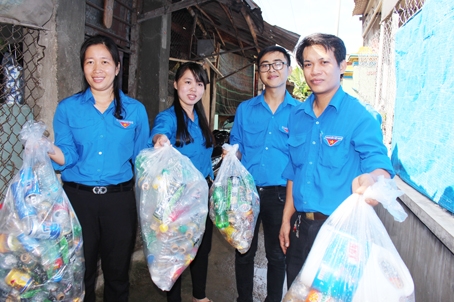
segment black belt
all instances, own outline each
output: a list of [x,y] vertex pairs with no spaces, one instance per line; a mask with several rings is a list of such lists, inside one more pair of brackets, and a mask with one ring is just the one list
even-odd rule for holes
[[285,188],[285,186],[257,186],[257,189],[266,190],[274,190],[278,189]]
[[301,213],[306,219],[311,220],[325,220],[329,217],[328,216],[322,213],[318,212],[301,212]]
[[89,186],[80,184],[73,182],[64,182],[64,185],[80,190],[87,191],[89,191],[95,194],[103,194],[119,192],[128,191],[132,191],[134,186],[133,179],[129,180],[129,181],[115,185],[97,186]]

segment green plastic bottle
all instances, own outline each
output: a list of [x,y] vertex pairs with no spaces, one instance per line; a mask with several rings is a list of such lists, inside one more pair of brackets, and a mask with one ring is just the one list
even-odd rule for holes
[[222,186],[218,183],[216,183],[212,185],[214,186],[214,187],[212,195],[214,205],[215,215],[215,224],[217,228],[222,229],[228,226],[229,226],[227,211],[229,208],[227,199],[225,197]]

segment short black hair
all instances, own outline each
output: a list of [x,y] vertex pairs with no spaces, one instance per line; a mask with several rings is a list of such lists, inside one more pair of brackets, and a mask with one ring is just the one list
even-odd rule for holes
[[266,54],[268,53],[275,52],[281,52],[286,57],[287,61],[287,66],[290,66],[291,64],[291,59],[290,55],[287,51],[287,50],[282,47],[278,46],[269,46],[260,51],[259,55],[258,53],[257,61],[257,65],[260,65],[261,58]]
[[346,60],[346,48],[343,41],[338,37],[334,35],[328,34],[316,33],[305,37],[298,45],[296,51],[296,59],[299,65],[302,67],[304,66],[303,50],[307,47],[315,45],[320,45],[324,47],[326,51],[330,50],[333,51],[334,55],[339,66],[342,61]]

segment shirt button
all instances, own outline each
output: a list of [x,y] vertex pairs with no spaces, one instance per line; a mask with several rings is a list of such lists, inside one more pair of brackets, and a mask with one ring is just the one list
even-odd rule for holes
[[311,143],[314,145],[317,143],[314,141]]
[[310,162],[308,163],[311,165],[314,163]]
[[102,155],[102,152],[97,153],[100,155]]
[[307,184],[310,184],[312,182],[308,181]]
[[272,133],[273,132],[269,132],[270,136]]
[[319,121],[316,121],[316,124],[319,124]]
[[265,147],[266,150],[268,150],[268,147]]
[[100,134],[100,138],[103,138],[105,136],[101,135]]

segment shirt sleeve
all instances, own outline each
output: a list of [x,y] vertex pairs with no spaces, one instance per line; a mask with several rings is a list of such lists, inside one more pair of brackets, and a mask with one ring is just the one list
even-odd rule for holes
[[144,106],[140,103],[140,105],[137,114],[137,121],[138,125],[136,129],[134,141],[135,143],[134,148],[133,159],[132,157],[133,163],[135,163],[135,159],[141,150],[147,147],[147,143],[149,138],[150,130],[149,122],[148,120],[148,116]]
[[294,171],[293,164],[289,161],[282,174],[282,178],[293,181],[294,179],[295,174]]
[[68,114],[67,110],[71,109],[63,103],[60,103],[57,107],[53,122],[53,126],[55,137],[55,142],[54,144],[60,148],[64,156],[65,161],[64,165],[60,165],[52,161],[53,168],[58,171],[61,171],[67,168],[74,166],[77,162],[79,158],[76,147],[71,130],[68,119]]
[[361,161],[361,169],[363,173],[368,173],[378,169],[384,169],[390,174],[391,178],[395,176],[395,173],[390,160],[386,146],[383,143],[383,136],[380,124],[381,122],[381,115],[380,118],[370,112],[367,112],[363,120],[352,135],[355,149],[360,155]]
[[174,144],[173,138],[176,132],[176,117],[172,118],[171,113],[167,110],[162,112],[157,115],[154,121],[153,127],[150,134],[150,138],[149,143],[153,146],[152,140],[155,135],[158,134],[165,134],[168,138],[170,140],[171,144]]
[[230,145],[238,144],[239,146],[239,150],[242,154],[244,153],[244,149],[242,141],[243,141],[242,133],[243,129],[243,106],[241,103],[237,108],[234,120],[233,126],[230,132],[230,137],[229,139]]

